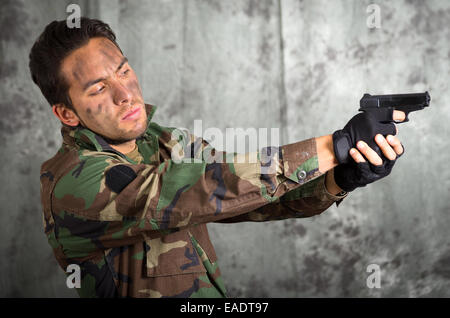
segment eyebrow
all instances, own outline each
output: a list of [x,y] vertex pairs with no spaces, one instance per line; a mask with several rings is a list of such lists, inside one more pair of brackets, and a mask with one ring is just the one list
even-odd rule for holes
[[[91,86],[95,84],[104,80],[106,80],[106,78],[102,77],[104,78],[100,78],[93,80],[89,81],[85,84],[83,86],[83,91],[85,91]],[[115,72],[119,71],[122,67],[124,64],[128,62],[128,60],[125,56],[117,68]]]

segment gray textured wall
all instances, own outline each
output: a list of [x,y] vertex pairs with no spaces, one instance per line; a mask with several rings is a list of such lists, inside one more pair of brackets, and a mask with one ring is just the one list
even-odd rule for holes
[[[160,106],[154,118],[159,124],[192,128],[194,119],[202,119],[204,127],[280,127],[283,144],[327,134],[342,127],[356,111],[363,93],[399,93],[429,91],[432,97],[432,107],[411,116],[412,122],[398,127],[406,152],[389,177],[350,195],[338,209],[334,206],[317,218],[266,223],[213,224],[209,227],[230,296],[269,297],[389,297],[450,296],[449,195],[450,191],[449,150],[450,95],[448,84],[450,72],[450,1],[311,1],[202,1],[198,0],[118,1],[2,1],[0,5],[0,102],[1,164],[0,225],[0,296],[23,297],[71,297],[77,294],[65,287],[65,275],[57,265],[44,235],[39,197],[39,165],[54,153],[60,144],[59,125],[37,87],[31,82],[27,65],[29,49],[46,24],[53,20],[66,18],[65,8],[68,3],[80,3],[83,15],[100,18],[111,25],[117,34],[119,43],[138,74],[146,101]],[[368,289],[366,268],[372,262],[381,266],[381,289]],[[381,29],[368,29],[366,8],[371,2],[379,5],[381,12]]]

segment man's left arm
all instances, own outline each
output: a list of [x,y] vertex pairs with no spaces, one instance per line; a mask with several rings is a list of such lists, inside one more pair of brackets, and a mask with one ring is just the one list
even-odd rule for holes
[[342,190],[335,193],[328,188],[327,183],[335,183],[331,181],[333,170],[329,170],[326,174],[307,183],[302,186],[291,191],[282,196],[279,201],[261,207],[248,213],[219,221],[219,223],[254,222],[261,222],[277,220],[282,220],[292,218],[303,218],[315,216],[320,214],[326,210],[334,203],[338,206],[348,194]]
[[[351,148],[350,155],[355,162],[349,164],[339,165],[334,152],[332,134],[315,138],[317,157],[317,167],[310,168],[316,168],[323,174],[317,178],[311,180],[300,187],[292,190],[280,197],[278,201],[262,207],[243,215],[223,220],[221,222],[267,221],[272,220],[307,217],[319,214],[326,210],[335,202],[338,206],[349,193],[343,190],[351,191],[358,187],[363,187],[368,184],[385,177],[389,174],[397,158],[403,154],[403,146],[397,137],[390,135],[385,139],[381,134],[377,134],[375,140],[376,144],[387,160],[382,160],[375,151],[362,141],[358,142],[357,149]],[[406,118],[403,112],[393,110],[393,117],[394,121],[402,121]],[[287,157],[298,155],[294,148],[286,147]],[[335,169],[337,174],[335,179]]]
[[[256,222],[260,222],[293,218],[302,218],[309,217],[320,214],[330,207],[334,202],[338,206],[348,194],[337,186],[334,180],[334,168],[337,164],[333,149],[332,139],[331,135],[314,138],[317,160],[311,162],[310,170],[318,170],[324,174],[317,178],[305,183],[299,187],[292,190],[280,197],[278,201],[268,204],[248,213],[218,221],[221,223],[231,223],[251,221]],[[300,155],[294,148],[288,147],[283,155],[287,158]],[[301,171],[296,171],[300,179],[302,175]]]

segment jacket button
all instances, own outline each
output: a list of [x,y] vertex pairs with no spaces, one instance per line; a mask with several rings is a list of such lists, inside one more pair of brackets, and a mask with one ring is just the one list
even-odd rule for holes
[[303,170],[301,170],[297,172],[297,176],[299,180],[303,180],[306,176],[306,172]]

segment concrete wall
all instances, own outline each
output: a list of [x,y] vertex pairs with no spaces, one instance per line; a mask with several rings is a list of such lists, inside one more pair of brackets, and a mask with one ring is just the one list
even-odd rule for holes
[[[362,93],[382,94],[430,91],[432,98],[431,108],[411,115],[411,123],[399,125],[400,137],[407,151],[389,177],[351,194],[338,208],[334,206],[322,215],[310,219],[281,221],[268,223],[213,224],[209,227],[230,297],[387,297],[450,296],[450,248],[448,229],[450,225],[450,191],[449,148],[450,96],[448,84],[450,72],[450,1],[425,1],[256,1],[252,0],[232,1],[169,0],[147,1],[27,1],[9,0],[0,2],[0,111],[1,172],[0,217],[0,296],[21,297],[74,297],[77,293],[65,287],[65,275],[57,265],[43,232],[39,192],[39,165],[55,152],[61,141],[58,121],[52,116],[48,105],[30,79],[28,68],[28,53],[34,41],[48,22],[67,18],[66,4],[79,3],[83,15],[100,18],[111,25],[123,50],[138,74],[146,101],[160,106],[153,120],[163,125],[193,128],[194,119],[203,119],[203,127],[280,128],[282,144],[327,134],[341,128],[356,113]],[[381,267],[381,289],[370,289],[366,286],[367,266],[374,263]],[[372,2],[380,7],[381,28],[369,28],[367,8]]]

